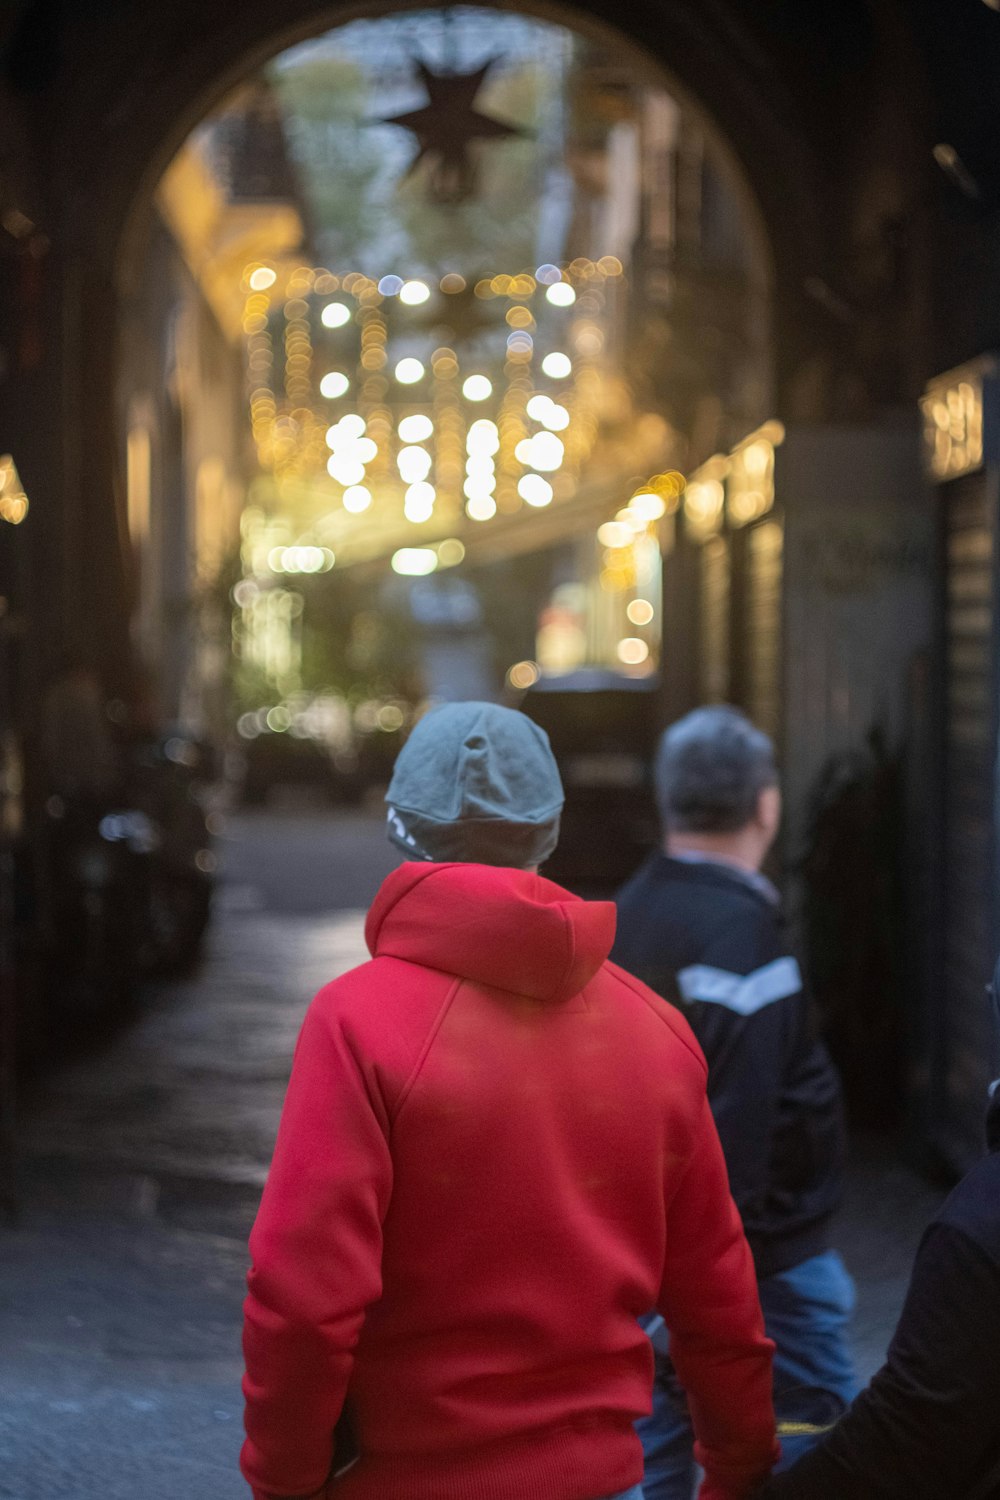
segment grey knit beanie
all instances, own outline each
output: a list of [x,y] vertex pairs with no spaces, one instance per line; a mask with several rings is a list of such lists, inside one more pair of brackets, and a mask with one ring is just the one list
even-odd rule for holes
[[520,712],[484,702],[444,704],[419,720],[398,756],[387,795],[389,837],[411,860],[455,861],[524,868],[540,865],[555,850],[564,795],[559,773],[545,732]]

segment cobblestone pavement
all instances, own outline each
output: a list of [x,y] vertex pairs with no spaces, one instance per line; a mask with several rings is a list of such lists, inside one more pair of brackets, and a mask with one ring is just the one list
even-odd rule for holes
[[[193,981],[165,987],[145,998],[135,1023],[91,1054],[66,1065],[36,1088],[23,1113],[22,1222],[0,1234],[0,1498],[26,1500],[246,1500],[236,1463],[240,1440],[239,1333],[247,1235],[269,1158],[295,1036],[306,1005],[318,986],[362,959],[362,913],[395,859],[375,818],[298,813],[231,818],[223,844],[226,878],[205,963]],[[880,1148],[868,1146],[853,1166],[839,1242],[859,1283],[858,1360],[865,1375],[877,1365],[896,1316],[916,1240],[939,1197]]]

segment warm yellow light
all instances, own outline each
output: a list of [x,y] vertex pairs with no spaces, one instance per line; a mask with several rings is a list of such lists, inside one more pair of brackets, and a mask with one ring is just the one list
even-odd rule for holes
[[618,521],[609,521],[598,527],[597,538],[601,545],[612,550],[624,548],[632,545],[634,535],[630,526]]
[[568,355],[558,350],[546,355],[542,362],[542,371],[552,379],[565,379],[572,373],[572,362]]
[[521,661],[510,667],[507,673],[507,678],[509,685],[518,690],[526,690],[535,684],[540,678],[540,669],[537,663],[533,661]]
[[365,434],[367,425],[364,417],[357,413],[350,413],[341,417],[333,429],[344,437],[350,439],[360,438]]
[[344,326],[351,318],[350,309],[344,304],[340,302],[331,302],[325,305],[321,314],[321,321],[324,326],[332,329]]
[[666,503],[662,496],[651,492],[641,491],[632,497],[628,508],[647,524],[654,522],[664,515],[666,508]]
[[432,462],[430,454],[424,449],[416,446],[408,446],[400,450],[397,456],[397,467],[402,478],[408,483],[415,483],[425,479],[430,470]]
[[398,361],[394,371],[396,379],[403,384],[415,384],[423,378],[425,373],[425,368],[421,361],[411,356]]
[[552,304],[559,307],[569,307],[576,301],[576,292],[568,282],[559,281],[549,286],[545,294],[548,301]]
[[365,476],[365,464],[352,456],[333,454],[327,462],[327,470],[331,477],[346,487],[358,485],[362,482]]
[[602,351],[605,341],[605,337],[601,328],[593,323],[584,323],[576,328],[574,332],[574,344],[579,353],[586,357],[594,357]]
[[608,255],[600,258],[597,264],[598,268],[606,275],[611,277],[621,275],[623,271],[622,263],[616,256]]
[[391,558],[391,566],[394,571],[403,576],[425,576],[435,571],[438,565],[438,557],[432,548],[403,548],[396,551]]
[[425,522],[432,517],[436,495],[435,487],[425,482],[416,482],[408,487],[404,499],[404,515],[407,520],[417,524]]
[[468,516],[475,521],[485,521],[491,519],[496,513],[496,502],[489,496],[480,496],[468,500],[465,508]]
[[505,320],[510,327],[516,329],[530,329],[534,327],[536,321],[528,308],[522,305],[515,305],[509,309],[505,316]]
[[21,524],[27,515],[29,508],[29,502],[18,473],[13,457],[9,453],[0,455],[0,519],[14,526]]
[[465,468],[467,475],[471,478],[492,478],[495,473],[495,465],[493,457],[487,454],[478,454],[474,453],[468,457]]
[[398,434],[404,443],[418,443],[426,440],[433,434],[434,428],[433,422],[429,416],[421,414],[413,414],[402,419],[398,425]]
[[439,565],[443,567],[450,567],[459,565],[465,558],[465,546],[458,538],[448,538],[440,543],[438,547],[438,557]]
[[467,399],[474,402],[479,402],[487,399],[492,393],[492,382],[485,376],[477,374],[469,376],[463,383],[462,390]]
[[420,280],[412,280],[404,283],[399,292],[399,298],[402,303],[412,306],[420,305],[427,301],[430,295],[430,288]]
[[536,394],[529,399],[526,406],[527,415],[534,420],[542,422],[545,416],[555,405],[551,397],[544,394]]
[[350,386],[350,382],[347,376],[341,372],[333,371],[325,375],[320,381],[320,391],[323,396],[334,400],[346,393]]
[[617,656],[625,665],[640,665],[649,658],[649,648],[646,642],[638,638],[625,638],[619,641],[617,648]]
[[637,536],[646,530],[646,522],[629,506],[615,513],[615,521],[625,524]]
[[487,419],[480,419],[470,425],[468,432],[466,445],[468,453],[485,454],[494,454],[499,450],[500,440],[497,425]]
[[631,623],[641,627],[649,624],[652,620],[655,613],[653,605],[647,600],[638,598],[630,602],[626,611],[627,616]]
[[551,503],[554,494],[552,485],[539,474],[529,473],[522,476],[518,483],[518,492],[523,500],[529,505],[541,509]]
[[570,424],[570,414],[566,408],[552,401],[544,414],[539,419],[543,426],[551,431],[556,432],[564,430]]
[[496,477],[492,474],[470,476],[464,481],[463,490],[467,498],[471,500],[491,496],[496,489]]
[[742,454],[744,467],[748,475],[759,478],[766,474],[773,457],[773,450],[770,444],[763,440],[758,440],[745,449]]
[[343,497],[343,507],[351,513],[360,514],[369,508],[372,502],[371,492],[364,486],[359,484],[350,486],[345,490]]
[[537,433],[530,441],[531,447],[531,455],[528,461],[533,467],[544,472],[550,472],[558,469],[562,464],[565,452],[564,443],[554,434],[546,431]]
[[271,267],[259,267],[251,273],[248,279],[248,284],[253,291],[263,291],[273,286],[277,279],[277,274]]
[[350,439],[346,451],[350,456],[363,464],[371,463],[377,455],[378,450],[376,442],[367,436],[356,439]]

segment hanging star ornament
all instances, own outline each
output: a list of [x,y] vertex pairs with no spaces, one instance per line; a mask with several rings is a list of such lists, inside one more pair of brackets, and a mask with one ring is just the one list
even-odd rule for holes
[[428,103],[422,108],[384,119],[380,123],[396,125],[408,130],[417,138],[418,150],[407,172],[409,176],[423,163],[427,163],[431,193],[438,202],[457,203],[471,197],[476,187],[476,163],[470,148],[477,142],[492,142],[526,134],[520,128],[495,119],[476,109],[475,99],[495,61],[494,57],[470,73],[436,73],[422,61],[417,62],[418,72],[428,94]]

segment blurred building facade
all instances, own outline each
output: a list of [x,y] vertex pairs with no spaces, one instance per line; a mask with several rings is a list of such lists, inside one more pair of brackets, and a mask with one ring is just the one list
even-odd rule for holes
[[[996,762],[996,383],[987,356],[1000,344],[998,126],[990,99],[1000,48],[1000,15],[980,0],[857,0],[827,8],[728,0],[709,6],[590,3],[558,14],[594,44],[576,79],[572,197],[565,210],[566,247],[628,259],[640,322],[609,327],[645,370],[644,407],[679,433],[686,488],[654,523],[662,561],[662,718],[709,698],[742,702],[779,740],[790,793],[786,850],[804,923],[820,950],[858,941],[858,919],[824,934],[814,912],[831,877],[816,849],[862,872],[891,858],[897,877],[865,890],[865,961],[851,972],[826,955],[827,990],[851,992],[837,1019],[857,1053],[906,1055],[901,1092],[914,1103],[923,1135],[954,1160],[974,1149],[982,1085],[993,1063],[980,990],[997,943]],[[245,266],[284,255],[310,267],[308,212],[294,194],[278,118],[264,92],[232,93],[271,56],[337,22],[336,9],[308,0],[234,7],[184,0],[150,11],[22,0],[0,20],[0,458],[9,453],[22,497],[0,521],[0,688],[12,763],[4,795],[31,819],[45,793],[30,752],[37,735],[37,689],[70,644],[87,643],[111,695],[129,696],[143,670],[156,678],[162,712],[208,726],[219,718],[219,656],[227,647],[226,571],[259,455],[243,437],[245,295],[233,295]],[[622,524],[599,486],[569,525],[556,506],[537,517],[530,543],[514,515],[485,554],[576,545],[598,559],[588,587],[619,565],[612,532],[595,552],[595,527]],[[840,834],[871,785],[888,787],[899,817],[860,851]],[[555,589],[543,621],[556,664],[569,636],[601,609]],[[634,89],[645,68],[670,81],[670,94]],[[231,97],[234,111],[199,137],[198,124]],[[581,190],[596,171],[613,183],[602,197]]]

